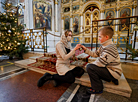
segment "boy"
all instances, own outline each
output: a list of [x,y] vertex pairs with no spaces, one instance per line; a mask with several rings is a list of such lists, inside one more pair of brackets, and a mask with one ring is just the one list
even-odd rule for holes
[[91,51],[84,46],[82,44],[81,46],[85,52],[87,54],[93,57],[100,57],[96,59],[96,61],[91,64],[88,64],[86,68],[87,71],[90,78],[91,84],[91,88],[89,88],[85,91],[90,94],[95,94],[102,93],[103,91],[103,85],[102,80],[108,81],[108,82],[112,81],[115,85],[118,85],[118,79],[121,77],[122,71],[121,67],[119,54],[115,44],[113,44],[112,39],[112,37],[114,33],[113,29],[110,27],[104,27],[100,29],[98,33],[98,38],[101,44],[101,45],[98,50],[94,52],[92,51]]

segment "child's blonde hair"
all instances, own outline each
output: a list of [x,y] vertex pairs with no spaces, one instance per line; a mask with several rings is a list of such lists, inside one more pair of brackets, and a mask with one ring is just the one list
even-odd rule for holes
[[101,28],[98,33],[102,31],[102,33],[105,37],[106,35],[109,36],[109,38],[112,38],[114,34],[114,31],[112,27],[108,26]]

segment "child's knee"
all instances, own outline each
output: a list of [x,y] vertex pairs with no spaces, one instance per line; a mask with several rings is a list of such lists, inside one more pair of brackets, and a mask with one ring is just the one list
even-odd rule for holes
[[95,65],[91,64],[88,64],[86,67],[86,71],[89,72],[95,69],[94,68],[93,66]]

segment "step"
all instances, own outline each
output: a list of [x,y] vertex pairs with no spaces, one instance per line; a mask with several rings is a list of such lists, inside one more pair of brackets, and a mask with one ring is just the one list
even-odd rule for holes
[[[104,91],[110,92],[116,94],[122,95],[123,96],[130,97],[132,92],[132,91],[126,79],[122,73],[120,80],[119,78],[118,82],[119,80],[119,85],[115,85],[111,82],[109,82],[103,81],[104,89]],[[76,80],[76,83],[78,83],[85,86],[91,87],[91,85],[89,77],[87,73],[84,73],[84,74],[81,78]]]
[[52,74],[56,74],[56,72],[54,72],[42,69],[30,66],[29,65],[29,64],[36,63],[36,60],[28,59],[24,59],[26,60],[15,61],[14,64],[15,62],[15,66],[17,66],[21,68],[24,68],[34,71],[44,74],[44,73],[48,72]]
[[[104,90],[108,92],[115,93],[113,94],[118,94],[123,96],[130,97],[132,92],[132,91],[123,74],[122,74],[121,78],[119,80],[119,85],[115,85],[111,82],[112,83],[103,81],[104,86]],[[29,69],[43,74],[47,72],[52,73],[50,74],[55,74],[55,72],[49,71],[42,69],[37,68],[28,66],[28,64],[35,63],[35,60],[25,59],[27,60],[15,61],[15,65],[18,66],[22,68],[27,68]],[[85,74],[80,78],[76,78],[76,79],[75,83],[81,84],[82,85],[90,87],[91,86],[89,77],[87,73],[83,73]],[[72,68],[75,66],[71,66]]]
[[24,60],[16,61],[14,62],[15,66],[17,66],[23,68],[28,68],[29,66],[27,65],[35,62],[36,62],[36,60],[26,59]]

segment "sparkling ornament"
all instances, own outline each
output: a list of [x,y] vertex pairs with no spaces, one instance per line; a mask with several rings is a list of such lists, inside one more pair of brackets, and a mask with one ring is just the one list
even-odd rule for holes
[[6,29],[8,28],[4,27],[5,30],[8,30]]
[[10,6],[12,4],[9,3],[6,5]]
[[12,30],[15,30],[15,28],[12,28]]
[[9,46],[11,46],[11,43],[9,43]]
[[8,33],[11,33],[11,30],[8,30]]

